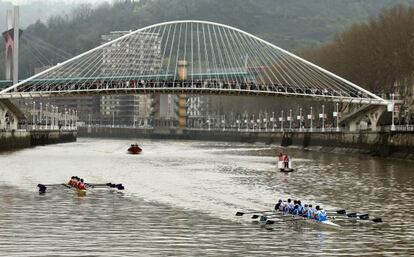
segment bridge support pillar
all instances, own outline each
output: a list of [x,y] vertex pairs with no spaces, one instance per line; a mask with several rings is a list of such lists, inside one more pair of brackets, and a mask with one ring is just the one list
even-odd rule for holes
[[[17,107],[13,105],[13,108],[9,108],[11,104],[12,103],[8,100],[4,100],[0,101],[0,130],[17,130],[18,128],[19,118],[21,118],[22,114],[20,110],[16,110]],[[14,112],[15,111],[19,112],[19,116]]]
[[344,119],[339,123],[345,124],[349,131],[354,132],[358,130],[359,124],[364,118],[368,118],[371,124],[371,131],[377,131],[377,127],[379,119],[386,110],[386,106],[372,106],[366,105],[359,108]]
[[179,125],[179,129],[185,129],[187,126],[187,95],[181,94],[180,96],[179,94],[178,105],[178,115]]
[[[182,130],[186,128],[187,126],[187,104],[188,96],[184,94],[180,94],[178,100],[178,113],[179,129]],[[178,62],[178,74],[179,78],[183,81],[187,80],[188,72],[187,65],[188,67],[188,62],[185,60],[181,60],[179,61]]]
[[379,107],[372,110],[367,114],[371,124],[371,131],[377,131],[377,125],[380,118],[385,111],[386,111],[385,106],[377,106]]

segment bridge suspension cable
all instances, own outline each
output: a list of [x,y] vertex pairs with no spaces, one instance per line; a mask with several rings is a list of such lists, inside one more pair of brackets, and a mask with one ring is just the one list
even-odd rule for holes
[[199,21],[173,21],[150,26],[131,32],[72,58],[0,92],[0,97],[26,97],[83,94],[110,93],[187,92],[193,94],[214,94],[218,93],[241,94],[277,95],[315,98],[338,101],[354,101],[379,104],[384,104],[385,100],[350,82],[289,52],[244,31],[218,23]]

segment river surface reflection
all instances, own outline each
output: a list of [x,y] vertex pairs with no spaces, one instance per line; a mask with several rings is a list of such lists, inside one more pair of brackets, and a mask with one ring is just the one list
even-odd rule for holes
[[[38,147],[0,155],[0,256],[11,256],[223,256],[293,256],[299,253],[304,256],[326,255],[331,256],[406,256],[414,254],[414,163],[395,160],[385,160],[364,155],[353,155],[311,152],[294,149],[284,150],[294,157],[294,163],[298,171],[290,174],[277,172],[275,155],[281,150],[275,146],[217,142],[140,140],[144,153],[136,156],[125,154],[131,141],[123,140],[81,139],[74,143]],[[336,221],[344,227],[339,231],[331,231],[292,222],[276,221],[275,225],[263,227],[253,223],[249,216],[235,217],[235,212],[241,209],[270,209],[278,198],[300,198],[304,202],[311,202],[332,210],[340,208],[368,213],[383,218],[383,224]],[[90,182],[102,183],[111,182],[124,184],[126,189],[123,193],[102,189],[89,190],[86,197],[79,197],[72,191],[63,187],[51,188],[46,195],[38,195],[36,187],[37,183],[50,184],[63,183],[72,175],[77,175]]]

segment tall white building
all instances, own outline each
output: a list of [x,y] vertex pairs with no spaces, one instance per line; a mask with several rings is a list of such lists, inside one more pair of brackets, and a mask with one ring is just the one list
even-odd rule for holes
[[[141,75],[146,75],[157,74],[159,71],[161,56],[160,50],[161,46],[161,39],[157,33],[137,33],[105,47],[102,52],[102,72],[103,76],[119,77],[130,77],[131,80],[139,80]],[[101,97],[100,108],[101,106],[101,114],[104,119],[106,124],[136,126],[147,125],[151,111],[152,96],[147,95],[109,95]],[[129,33],[125,31],[117,31],[101,37],[102,43],[106,43]]]

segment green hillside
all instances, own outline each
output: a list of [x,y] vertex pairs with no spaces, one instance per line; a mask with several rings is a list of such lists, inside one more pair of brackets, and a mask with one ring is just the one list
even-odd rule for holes
[[[214,21],[234,26],[263,38],[281,47],[294,51],[305,48],[317,46],[333,39],[338,32],[342,32],[353,23],[367,20],[370,16],[375,15],[383,8],[398,4],[409,4],[414,2],[413,0],[292,0],[196,0],[151,0],[129,1],[118,1],[113,4],[104,3],[95,8],[88,5],[81,5],[71,11],[69,15],[51,17],[45,22],[39,21],[27,27],[25,31],[26,35],[35,36],[73,55],[80,53],[100,44],[100,35],[116,30],[134,30],[145,26],[164,21],[183,19],[193,19]],[[21,76],[26,77],[33,73],[34,67],[42,65],[28,53],[21,52]],[[62,57],[57,57],[50,53],[42,53],[42,58],[50,60],[51,64],[62,61]],[[26,48],[23,44],[22,49]]]

